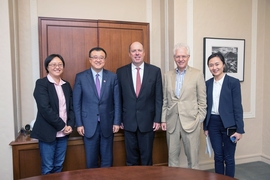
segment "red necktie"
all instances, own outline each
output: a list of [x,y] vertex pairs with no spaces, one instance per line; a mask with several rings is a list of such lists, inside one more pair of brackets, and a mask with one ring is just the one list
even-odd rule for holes
[[139,73],[140,69],[139,67],[135,68],[137,69],[136,85],[136,96],[138,97],[141,87],[141,83],[140,72]]

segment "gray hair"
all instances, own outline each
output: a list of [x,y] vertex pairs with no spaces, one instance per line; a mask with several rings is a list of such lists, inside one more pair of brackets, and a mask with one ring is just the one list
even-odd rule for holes
[[176,52],[179,48],[180,49],[185,48],[187,51],[187,55],[190,55],[190,49],[188,45],[183,43],[179,43],[175,45],[173,50],[174,56]]

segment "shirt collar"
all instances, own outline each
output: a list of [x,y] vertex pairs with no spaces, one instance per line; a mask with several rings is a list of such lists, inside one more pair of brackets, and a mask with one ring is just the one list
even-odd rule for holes
[[[131,62],[132,70],[136,70],[137,66],[136,66],[132,63]],[[144,69],[144,62],[138,67],[142,70]]]
[[100,78],[101,77],[103,73],[103,69],[102,68],[100,72],[98,72],[98,73],[91,68],[92,73],[95,78],[96,74],[99,74]]
[[[54,80],[50,74],[47,74],[47,77],[49,81],[50,82],[54,84],[58,85]],[[66,83],[67,82],[63,81],[60,77],[60,80],[59,85],[62,85]]]
[[214,83],[216,83],[222,85],[225,77],[225,73],[221,79],[217,81],[214,79]]
[[187,67],[186,67],[183,72],[179,72],[181,71],[177,68],[175,70],[176,74],[185,74],[187,69]]

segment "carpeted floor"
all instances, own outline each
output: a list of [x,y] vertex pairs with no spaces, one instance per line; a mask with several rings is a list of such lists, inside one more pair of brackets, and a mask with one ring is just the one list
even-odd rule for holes
[[[263,162],[259,162],[260,161],[256,162],[247,163],[236,165],[235,178],[239,179],[240,180],[270,180],[270,164],[265,163]],[[214,172],[214,169],[212,169],[210,170],[207,171]]]

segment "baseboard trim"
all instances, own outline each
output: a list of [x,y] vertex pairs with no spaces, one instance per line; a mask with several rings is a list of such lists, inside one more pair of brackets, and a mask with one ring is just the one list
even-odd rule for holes
[[268,164],[270,164],[270,157],[265,155],[262,155],[262,161]]
[[[240,156],[239,158],[239,156],[234,160],[236,160],[236,164],[240,164],[253,162],[260,161],[264,162],[268,164],[270,164],[270,157],[265,155],[257,154],[253,155],[247,156]],[[206,162],[200,163],[200,168],[201,170],[205,170],[214,169],[214,162],[215,161],[211,160]]]

